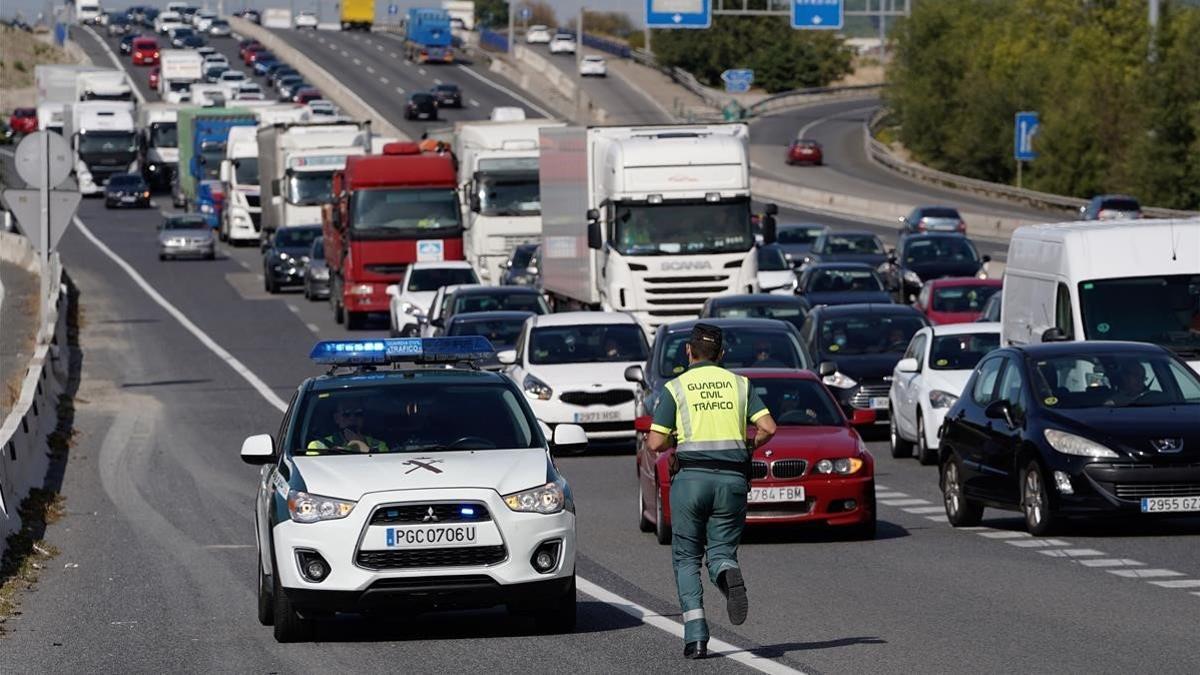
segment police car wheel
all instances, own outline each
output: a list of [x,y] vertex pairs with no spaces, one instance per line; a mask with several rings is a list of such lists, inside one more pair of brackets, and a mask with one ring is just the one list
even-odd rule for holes
[[645,515],[645,503],[644,492],[639,478],[638,504],[639,530],[642,532],[647,533],[655,531],[655,525]]
[[256,564],[258,571],[258,584],[257,601],[258,619],[261,625],[268,626],[272,625],[274,621],[274,607],[273,598],[268,586],[270,582],[262,570],[261,561]]
[[667,545],[671,544],[672,536],[672,529],[670,525],[666,523],[661,495],[661,490],[656,482],[655,496],[656,510],[656,519],[654,529],[657,542],[662,545]]
[[279,584],[278,575],[273,575],[273,600],[274,636],[277,642],[284,643],[307,641],[312,638],[313,628],[313,621],[302,618],[294,608]]
[[573,574],[569,586],[555,603],[554,605],[535,614],[534,619],[538,632],[546,634],[574,633],[577,621],[577,599],[575,578]]

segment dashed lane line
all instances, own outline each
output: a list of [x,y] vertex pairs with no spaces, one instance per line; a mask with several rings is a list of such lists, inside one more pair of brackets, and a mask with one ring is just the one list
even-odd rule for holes
[[480,103],[476,100],[474,99],[470,99],[469,102],[472,107],[480,107]]
[[1052,557],[1069,558],[1082,558],[1092,556],[1103,556],[1107,554],[1095,549],[1091,549],[1073,548],[1075,549],[1049,550],[1039,551],[1039,553]]
[[929,506],[916,506],[903,508],[902,510],[908,513],[920,515],[939,513],[944,513],[945,507],[940,505],[933,505]]
[[1127,578],[1151,578],[1168,577],[1185,576],[1183,573],[1168,569],[1153,568],[1149,569],[1126,569],[1128,570],[1115,569],[1105,570],[1111,574]]
[[883,499],[878,501],[883,504],[889,506],[898,507],[928,505],[932,504],[928,500],[916,498],[908,498],[906,499]]
[[381,76],[379,79],[381,83],[385,85],[389,84],[389,82],[388,78],[384,77]]
[[319,335],[320,333],[320,328],[316,325],[312,323],[305,323],[306,327],[314,334]]
[[361,66],[362,64],[361,60],[359,58],[355,58],[354,57],[353,62],[356,66]]
[[491,81],[471,69],[459,63],[458,67],[465,73],[491,87],[509,95],[513,98],[527,106],[541,115],[547,118],[554,119],[555,115],[521,95],[508,88]]
[[418,74],[423,76],[426,74],[426,70],[423,68],[418,68]]
[[406,93],[405,92],[405,89],[401,87],[396,87],[396,89],[397,93],[402,94]]
[[1090,559],[1076,561],[1087,567],[1098,568],[1127,567],[1132,566],[1145,566],[1145,563],[1131,559],[1106,558]]
[[1177,589],[1200,588],[1200,580],[1194,579],[1189,579],[1185,580],[1176,580],[1154,581],[1149,582],[1150,584],[1164,588]]
[[1006,540],[1005,543],[1019,548],[1054,548],[1058,547],[1069,546],[1071,543],[1057,539],[1013,539],[1011,540]]
[[368,65],[365,70],[370,74],[374,74],[375,70],[372,66]]

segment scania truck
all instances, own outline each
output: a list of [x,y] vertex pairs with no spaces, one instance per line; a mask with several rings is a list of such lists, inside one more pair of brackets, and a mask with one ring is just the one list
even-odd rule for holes
[[[717,124],[668,126],[543,128],[540,133],[540,187],[543,226],[542,285],[557,308],[598,309],[631,312],[650,333],[664,323],[697,317],[705,300],[714,295],[758,292],[755,233],[752,225],[746,124]],[[770,226],[763,235],[767,244],[774,239]]]
[[258,162],[262,177],[263,213],[263,228],[266,234],[287,226],[322,223],[321,205],[330,202],[333,173],[344,168],[348,156],[368,154],[370,150],[369,122],[356,123],[283,123],[261,126],[257,131]]
[[114,175],[138,171],[138,145],[132,103],[119,101],[88,101],[68,104],[64,107],[64,121],[63,134],[76,154],[75,173],[80,191],[84,196],[101,193],[107,180]]

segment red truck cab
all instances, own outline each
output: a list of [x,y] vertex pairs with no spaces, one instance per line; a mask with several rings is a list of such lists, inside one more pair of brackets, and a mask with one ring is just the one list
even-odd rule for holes
[[390,311],[386,286],[400,282],[409,264],[419,261],[463,260],[462,224],[456,187],[456,165],[450,153],[423,152],[416,143],[398,142],[385,145],[381,155],[348,156],[345,168],[333,174],[331,205],[323,210],[323,232],[326,258],[330,273],[330,296],[335,320],[353,330],[362,326],[369,313]]

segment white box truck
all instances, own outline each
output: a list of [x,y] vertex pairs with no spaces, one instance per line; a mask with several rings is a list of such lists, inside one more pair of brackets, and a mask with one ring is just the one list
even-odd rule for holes
[[138,144],[132,104],[128,102],[110,101],[89,101],[67,104],[64,108],[64,135],[76,154],[75,173],[81,193],[85,195],[97,194],[103,191],[104,185],[112,175],[138,171]]
[[696,317],[706,299],[714,295],[757,292],[757,262],[751,213],[746,124],[718,124],[645,127],[570,127],[541,129],[539,167],[543,230],[541,257],[542,286],[557,307],[631,311],[650,332],[665,323]]
[[134,101],[133,88],[128,76],[123,70],[113,69],[101,69],[103,70],[86,71],[78,73],[75,80],[75,90],[74,101],[89,101],[93,100],[108,101]]
[[151,188],[160,190],[169,188],[175,173],[178,169],[179,152],[178,147],[177,122],[180,105],[156,102],[142,104],[138,109],[138,123],[141,172]]
[[203,58],[197,51],[180,49],[162,50],[160,57],[160,75],[158,92],[163,101],[174,103],[182,103],[190,100],[190,89],[192,84],[201,81],[203,77]]
[[289,29],[293,27],[291,10],[287,8],[267,8],[262,11],[261,18],[261,24],[263,28],[278,29]]
[[475,4],[474,0],[442,0],[441,6],[450,16],[453,28],[457,23],[461,22],[463,29],[469,31],[474,30],[475,22]]
[[540,129],[566,126],[562,122],[540,121],[501,122],[479,121],[458,123],[454,136],[454,152],[459,161],[458,178],[463,200],[464,254],[484,283],[498,283],[503,273],[503,265],[517,245],[540,241],[542,229],[538,166],[538,146]]
[[327,124],[319,123],[289,124],[285,123],[259,127],[257,134],[259,165],[263,179],[263,232],[269,233],[281,228],[297,225],[322,223],[321,205],[330,202],[333,172],[344,169],[347,157],[367,154],[370,148],[370,133],[369,122]]
[[1021,227],[1013,233],[1008,251],[1001,302],[1001,339],[1003,346],[1029,344],[1053,340],[1119,340],[1157,343],[1175,352],[1200,373],[1200,220],[1140,220],[1082,221]]
[[236,126],[230,128],[225,147],[225,157],[220,165],[219,176],[224,185],[224,202],[219,230],[220,239],[235,242],[260,240],[261,208],[257,132],[256,126]]
[[35,83],[37,91],[37,99],[39,103],[70,103],[79,100],[77,93],[77,84],[78,76],[83,73],[103,71],[107,69],[88,65],[56,64],[35,65]]

